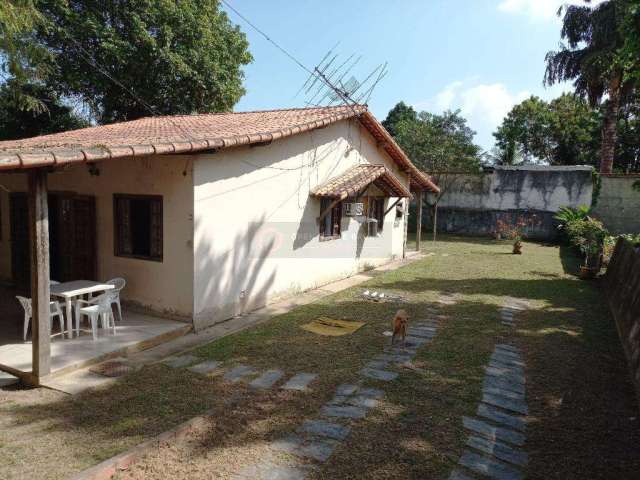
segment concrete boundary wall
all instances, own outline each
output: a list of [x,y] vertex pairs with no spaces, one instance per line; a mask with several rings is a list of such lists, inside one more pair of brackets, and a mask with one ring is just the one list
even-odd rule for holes
[[[553,218],[557,211],[564,206],[590,205],[593,191],[592,168],[588,166],[564,166],[560,167],[538,166],[524,166],[520,167],[496,167],[489,171],[477,175],[465,174],[456,174],[453,181],[438,203],[438,228],[439,232],[467,235],[487,235],[494,231],[498,219],[513,223],[520,217],[531,220],[527,233],[529,238],[540,239],[554,239],[557,234],[556,223]],[[428,226],[433,224],[432,213],[428,208],[423,210],[423,225]]]
[[633,185],[637,182],[640,183],[640,175],[601,175],[601,188],[596,205],[593,210],[594,215],[598,218],[602,220],[608,230],[612,233],[618,234],[623,233],[640,233],[640,191],[634,189]]

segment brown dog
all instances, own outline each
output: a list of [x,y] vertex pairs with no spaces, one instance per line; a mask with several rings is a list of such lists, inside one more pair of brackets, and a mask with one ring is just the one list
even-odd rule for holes
[[393,346],[396,336],[401,336],[404,347],[405,343],[405,339],[408,327],[409,317],[406,311],[400,308],[396,313],[393,319],[393,333],[391,343]]

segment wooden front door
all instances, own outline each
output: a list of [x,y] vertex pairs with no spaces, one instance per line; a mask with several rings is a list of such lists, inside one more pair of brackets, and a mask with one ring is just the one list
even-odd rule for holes
[[12,278],[18,290],[27,293],[30,289],[30,248],[29,235],[28,212],[28,201],[26,193],[10,193],[10,238],[12,261]]
[[[49,233],[51,278],[60,282],[80,279],[95,280],[97,275],[96,209],[94,197],[77,195],[68,193],[51,193],[49,197]],[[16,193],[11,195],[11,223],[12,269],[13,279],[19,289],[28,291],[30,283],[30,248],[28,222],[28,207],[26,194]]]

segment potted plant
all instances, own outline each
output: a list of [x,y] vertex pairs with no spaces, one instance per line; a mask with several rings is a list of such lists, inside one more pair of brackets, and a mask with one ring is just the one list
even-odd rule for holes
[[510,216],[506,216],[506,220],[498,219],[494,231],[494,237],[497,239],[504,238],[512,241],[513,243],[512,254],[522,254],[523,241],[524,233],[526,228],[537,224],[537,216],[533,214],[527,216],[523,215],[519,215],[512,220]]
[[588,216],[584,219],[578,219],[567,223],[565,228],[573,244],[578,247],[583,255],[584,261],[580,268],[580,277],[584,279],[590,279],[595,277],[599,272],[602,266],[603,260],[604,245],[607,232],[602,223],[594,218]]

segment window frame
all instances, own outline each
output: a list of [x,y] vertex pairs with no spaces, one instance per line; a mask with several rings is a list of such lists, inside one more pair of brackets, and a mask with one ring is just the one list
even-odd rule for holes
[[[378,236],[382,234],[384,225],[385,211],[385,201],[386,197],[370,197],[368,207],[367,218],[371,218],[377,220],[377,234],[374,236]],[[372,237],[375,235],[371,235],[368,227],[367,231],[367,235]]]
[[[335,240],[341,238],[342,228],[342,207],[343,201],[339,201],[324,218],[319,218],[319,233],[320,241],[326,241]],[[320,214],[322,214],[326,208],[334,202],[336,198],[328,197],[321,197],[320,206]],[[330,217],[330,223],[332,226],[332,230],[330,235],[326,235],[324,229],[326,217]],[[337,235],[333,230],[333,226],[337,224],[338,230]],[[337,216],[337,222],[336,224],[335,217]]]
[[[137,194],[131,194],[113,193],[113,223],[114,249],[114,256],[118,257],[152,261],[162,263],[164,255],[164,220],[163,199],[163,195]],[[120,212],[118,206],[119,200],[145,200],[151,202],[158,202],[158,213],[160,234],[159,241],[159,255],[143,255],[126,253],[121,251],[121,233],[122,223],[118,216]],[[153,225],[152,225],[154,214],[151,210],[150,218],[150,251],[153,250]]]

